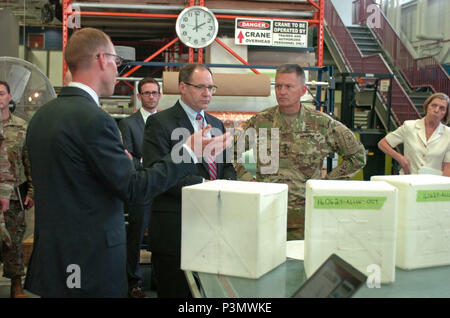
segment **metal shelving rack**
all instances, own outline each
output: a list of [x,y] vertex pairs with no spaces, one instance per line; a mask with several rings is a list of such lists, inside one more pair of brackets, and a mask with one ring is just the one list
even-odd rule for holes
[[[171,18],[176,19],[179,14],[157,13],[117,12],[79,11],[68,11],[72,4],[72,0],[63,0],[63,55],[68,38],[68,17],[74,14],[78,14],[81,16],[125,17],[154,18]],[[318,29],[317,50],[317,67],[323,67],[323,52],[324,30],[324,0],[306,0],[314,9],[313,19],[311,19],[277,18],[296,21],[307,21],[309,25],[317,25]],[[149,62],[157,56],[179,41],[178,37],[175,38],[143,61],[144,62]],[[254,18],[263,19],[271,19],[271,17],[233,15],[229,14],[215,14],[218,19]],[[243,64],[248,65],[248,63],[218,38],[216,38],[216,42],[229,52]],[[205,0],[189,0],[185,7],[196,5],[205,6]],[[197,49],[197,62],[203,63],[203,49]],[[121,77],[125,77],[129,76],[142,66],[137,65]],[[194,62],[194,49],[189,48],[189,63]],[[63,75],[67,70],[67,66],[63,60]],[[258,73],[256,69],[252,68],[253,72]],[[80,1],[76,3],[82,4]]]

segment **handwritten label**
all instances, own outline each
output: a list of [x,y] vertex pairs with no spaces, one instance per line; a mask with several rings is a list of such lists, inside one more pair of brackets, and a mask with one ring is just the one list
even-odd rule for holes
[[446,190],[419,190],[417,193],[417,197],[416,202],[443,202],[450,201],[450,189]]
[[386,197],[372,196],[314,196],[314,208],[319,209],[339,209],[354,210],[358,209],[365,210],[380,210],[387,198]]

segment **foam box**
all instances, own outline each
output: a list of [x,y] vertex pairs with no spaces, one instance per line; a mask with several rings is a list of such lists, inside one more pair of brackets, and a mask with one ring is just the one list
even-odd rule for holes
[[304,261],[306,276],[310,277],[327,258],[334,252],[369,277],[383,283],[391,283],[395,281],[395,265],[397,189],[386,182],[319,180],[309,180],[306,185]]
[[181,269],[256,279],[286,261],[287,204],[288,186],[284,184],[218,180],[182,188],[182,232],[181,255]]
[[441,176],[429,175],[398,175],[394,176],[373,176],[370,180],[384,180],[397,188],[399,197],[398,204],[398,221],[396,266],[403,269],[412,269],[446,265],[450,265],[450,178]]

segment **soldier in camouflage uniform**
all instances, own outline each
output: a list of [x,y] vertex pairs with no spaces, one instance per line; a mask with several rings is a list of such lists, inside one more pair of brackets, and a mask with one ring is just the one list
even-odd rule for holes
[[[7,246],[11,246],[11,238],[9,232],[7,231],[4,216],[4,212],[9,209],[9,200],[11,193],[13,190],[14,180],[12,175],[10,171],[10,166],[7,154],[6,147],[4,142],[5,138],[3,131],[3,126],[0,120],[0,206],[0,255],[1,253],[1,246],[5,245]],[[2,95],[1,97],[2,92],[0,90],[0,102],[1,104]],[[2,256],[0,259],[3,259],[3,254]]]
[[0,108],[5,139],[3,143],[5,144],[10,165],[10,171],[14,178],[14,189],[11,194],[9,208],[4,214],[7,229],[11,237],[12,246],[8,248],[4,246],[2,252],[4,265],[3,272],[3,276],[11,279],[11,298],[27,297],[22,288],[21,278],[25,275],[24,270],[23,255],[21,246],[26,227],[25,218],[25,209],[30,209],[33,205],[33,189],[31,181],[31,175],[30,164],[24,143],[27,127],[26,121],[10,113],[9,102],[11,99],[8,83],[0,81],[0,92],[8,92],[9,100],[7,103],[0,103]]
[[[301,104],[300,99],[306,92],[304,69],[296,64],[284,64],[277,69],[275,84],[275,89],[278,105],[267,109],[255,115],[247,121],[245,129],[255,128],[257,136],[256,141],[249,147],[254,149],[254,155],[257,159],[256,181],[262,182],[285,183],[289,186],[287,235],[288,240],[304,239],[305,193],[306,181],[310,179],[322,179],[321,173],[324,159],[331,152],[335,152],[342,156],[343,161],[324,178],[327,179],[348,179],[357,173],[364,166],[366,161],[364,148],[351,131],[341,123],[333,119],[325,113],[317,111],[312,107]],[[268,168],[274,163],[266,160],[262,161],[258,148],[261,143],[260,128],[267,128],[267,138],[263,137],[264,141],[267,145],[267,157],[275,157],[278,161],[278,166],[276,170]],[[255,181],[253,177],[241,163],[235,163],[235,167],[239,180],[250,181]],[[272,128],[278,128],[279,140],[271,140],[277,136],[275,129],[271,135]],[[238,145],[245,137],[242,133],[237,142]],[[279,145],[279,149],[272,149],[272,145]]]
[[[9,233],[6,228],[4,216],[3,213],[9,209],[9,200],[12,190],[13,192],[14,179],[10,171],[10,166],[7,154],[6,147],[4,142],[5,138],[1,121],[0,122],[0,202],[1,206],[0,215],[0,254],[1,252],[1,246],[5,245],[7,246],[11,246],[11,238]],[[2,85],[0,85],[0,105],[4,103],[9,103],[9,99],[10,100],[8,91],[6,89],[2,89]]]

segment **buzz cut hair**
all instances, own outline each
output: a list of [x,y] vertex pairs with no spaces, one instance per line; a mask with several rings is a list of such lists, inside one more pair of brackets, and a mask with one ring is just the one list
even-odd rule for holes
[[302,85],[305,85],[306,81],[305,76],[305,72],[303,68],[300,65],[292,63],[287,63],[279,66],[276,71],[277,75],[279,73],[296,73],[298,78],[299,78]]
[[70,38],[65,48],[65,52],[64,57],[71,73],[74,74],[79,69],[87,69],[91,64],[93,59],[100,49],[107,49],[111,42],[110,37],[102,31],[97,29],[88,27],[75,31]]
[[9,95],[10,93],[10,88],[9,84],[5,81],[0,80],[0,85],[6,86],[5,87],[7,91]]

